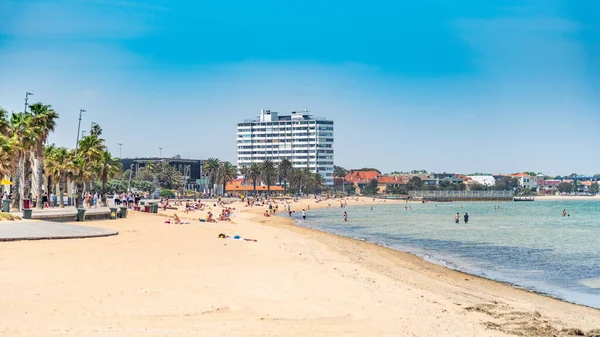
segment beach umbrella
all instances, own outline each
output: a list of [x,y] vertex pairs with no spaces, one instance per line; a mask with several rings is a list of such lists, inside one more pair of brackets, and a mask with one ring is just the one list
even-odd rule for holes
[[8,180],[4,178],[3,178],[0,183],[2,185],[12,185],[13,183]]

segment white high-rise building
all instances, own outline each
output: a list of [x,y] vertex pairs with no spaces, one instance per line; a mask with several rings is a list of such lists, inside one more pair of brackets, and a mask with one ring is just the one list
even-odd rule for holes
[[308,114],[307,110],[297,112],[295,111],[288,115],[280,115],[276,112],[262,109],[260,115],[254,120],[248,120],[237,124],[237,161],[238,167],[256,162],[259,163],[269,159],[278,164],[281,160],[286,159],[290,160],[295,168],[309,168],[313,173],[318,172],[323,176],[326,185],[333,185],[334,157],[334,150],[333,121],[314,117]]

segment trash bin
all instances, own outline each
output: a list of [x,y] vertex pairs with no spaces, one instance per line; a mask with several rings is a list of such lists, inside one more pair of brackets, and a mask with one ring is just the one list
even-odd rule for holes
[[122,218],[126,218],[127,214],[127,207],[122,207],[124,206],[120,207],[120,217]]
[[151,206],[149,205],[145,205],[144,208],[144,212],[149,213],[150,213],[151,210]]
[[159,208],[158,204],[152,204],[151,207],[152,207],[151,212],[154,213],[158,213],[158,206]]
[[115,207],[111,207],[110,210],[110,219],[116,219],[117,217],[117,208]]
[[10,212],[10,204],[11,200],[10,199],[6,199],[2,201],[2,212]]
[[78,208],[80,209],[77,209],[77,221],[81,221],[81,222],[85,221],[85,215],[86,209],[82,208]]
[[23,207],[24,209],[28,209],[31,208],[31,200],[27,199],[23,199]]
[[23,218],[26,219],[31,219],[32,217],[32,209],[28,208],[27,209],[23,209]]

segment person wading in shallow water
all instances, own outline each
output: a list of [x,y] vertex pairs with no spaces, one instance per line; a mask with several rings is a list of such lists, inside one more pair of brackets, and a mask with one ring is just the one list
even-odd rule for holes
[[455,222],[455,223],[459,223],[460,216],[458,212],[457,212],[454,218]]
[[344,221],[347,222],[347,220],[348,216],[346,211],[344,211],[343,218],[344,216]]
[[469,216],[467,212],[464,214],[464,222],[465,224],[468,223],[469,220]]

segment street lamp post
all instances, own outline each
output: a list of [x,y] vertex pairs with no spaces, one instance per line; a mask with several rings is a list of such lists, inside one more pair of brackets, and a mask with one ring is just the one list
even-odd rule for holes
[[158,147],[159,151],[159,158],[162,158],[162,150],[163,148],[162,147]]
[[122,158],[122,149],[123,143],[118,143],[119,147],[119,158]]
[[28,112],[27,111],[28,104],[28,100],[29,96],[32,96],[33,94],[34,93],[26,92],[25,100],[24,113]]
[[82,113],[87,111],[83,109],[80,109],[79,114],[78,130],[77,133],[77,139],[75,153],[77,153],[78,147],[79,138],[80,132],[80,128],[82,117]]
[[132,174],[134,168],[134,164],[131,164],[130,167],[130,171],[128,183],[128,187],[127,189],[129,193],[130,190],[130,186]]

